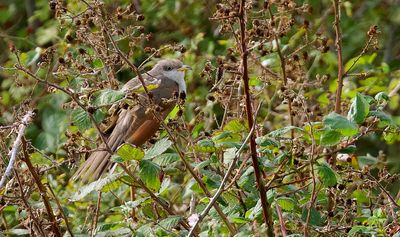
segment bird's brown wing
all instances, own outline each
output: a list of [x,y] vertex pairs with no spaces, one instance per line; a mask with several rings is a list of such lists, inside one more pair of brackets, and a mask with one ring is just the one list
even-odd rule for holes
[[[169,80],[161,80],[160,87],[152,91],[154,102],[161,107],[160,116],[159,118],[154,117],[154,114],[146,111],[149,105],[144,99],[143,94],[139,97],[142,97],[140,103],[132,108],[126,109],[122,109],[119,114],[116,124],[108,139],[107,143],[112,152],[115,152],[117,148],[125,142],[138,146],[142,145],[145,142],[158,130],[160,123],[160,119],[164,119],[170,112],[176,103],[176,101],[173,97],[178,88],[177,87],[176,83]],[[111,155],[104,143],[99,146],[99,150],[92,153],[90,156],[78,170],[72,179],[76,179],[80,178],[83,182],[88,181],[97,180],[109,167],[111,163],[110,159]]]

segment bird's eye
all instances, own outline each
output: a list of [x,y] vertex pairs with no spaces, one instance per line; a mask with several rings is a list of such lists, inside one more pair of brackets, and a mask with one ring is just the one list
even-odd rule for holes
[[169,66],[167,67],[166,68],[167,71],[171,71],[172,69],[173,68]]

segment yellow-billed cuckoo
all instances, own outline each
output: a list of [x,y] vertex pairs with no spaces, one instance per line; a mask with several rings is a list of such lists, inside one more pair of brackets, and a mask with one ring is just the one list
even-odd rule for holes
[[[186,95],[186,84],[184,80],[185,72],[191,67],[184,65],[181,61],[174,59],[160,60],[151,70],[141,75],[144,80],[146,86],[155,85],[158,87],[150,91],[151,97],[151,102],[144,92],[137,94],[138,103],[130,108],[121,108],[118,112],[115,124],[107,129],[105,132],[107,136],[107,143],[112,152],[115,152],[118,147],[124,143],[129,143],[136,146],[140,146],[153,136],[159,128],[160,124],[160,119],[164,119],[169,114],[176,104],[179,96]],[[98,151],[94,151],[74,175],[73,179],[79,178],[83,181],[89,181],[98,179],[109,167],[111,163],[110,159],[111,155],[106,146],[103,142],[99,147]],[[142,84],[139,79],[136,77],[129,81],[123,86],[122,90],[127,93],[140,88]],[[158,106],[157,114],[160,116],[154,116],[154,113],[148,112],[149,106]]]

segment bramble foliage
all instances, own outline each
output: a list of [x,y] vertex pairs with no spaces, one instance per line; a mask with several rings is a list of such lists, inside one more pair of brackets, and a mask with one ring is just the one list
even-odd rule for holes
[[[253,1],[235,0],[213,1],[153,1],[41,0],[15,1],[0,3],[1,46],[0,65],[0,131],[1,177],[10,163],[14,170],[0,189],[0,235],[65,236],[187,236],[270,236],[400,236],[399,214],[400,196],[398,180],[400,74],[398,52],[400,48],[398,30],[400,6],[391,1],[307,1],[277,0]],[[156,135],[141,148],[124,143],[111,157],[116,166],[113,172],[92,183],[84,184],[70,179],[79,165],[101,142],[100,132],[105,130],[117,108],[134,104],[137,94],[145,92],[143,86],[127,94],[119,90],[123,83],[152,67],[161,58],[179,58],[194,69],[185,76],[189,91],[185,104],[177,105]],[[10,160],[12,150],[17,153],[15,165]],[[34,120],[28,111],[35,111]]]

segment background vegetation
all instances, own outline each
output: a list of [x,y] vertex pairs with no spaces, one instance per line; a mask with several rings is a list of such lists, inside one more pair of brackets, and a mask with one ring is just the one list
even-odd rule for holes
[[[400,46],[399,42],[400,6],[397,0],[313,1],[270,0],[262,1],[200,1],[196,0],[114,1],[3,0],[0,4],[0,114],[0,169],[3,180],[0,186],[0,235],[64,236],[185,236],[189,234],[199,236],[399,236],[399,132]],[[69,179],[100,140],[101,121],[106,117],[112,105],[118,106],[130,99],[117,90],[121,84],[153,66],[159,58],[179,58],[194,69],[186,77],[189,92],[184,106],[177,106],[155,137],[142,148],[123,145],[112,158],[119,165],[114,173],[94,183],[84,184]],[[5,174],[7,166],[14,167],[8,178]]]

